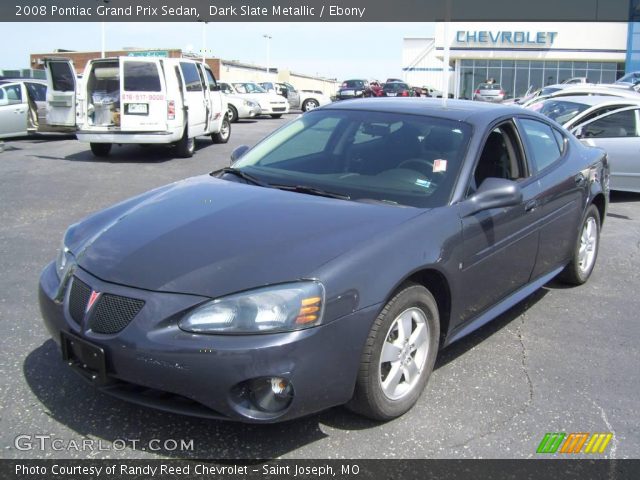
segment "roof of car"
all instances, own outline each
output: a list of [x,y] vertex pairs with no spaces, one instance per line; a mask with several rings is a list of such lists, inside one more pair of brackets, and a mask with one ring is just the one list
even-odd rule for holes
[[346,110],[362,110],[393,113],[404,113],[417,115],[434,116],[454,120],[474,122],[480,122],[484,119],[504,115],[517,115],[532,113],[519,106],[512,106],[465,100],[447,100],[445,107],[443,100],[424,97],[395,98],[373,98],[339,101],[322,107],[323,110],[329,109]]
[[603,104],[617,104],[621,103],[630,104],[640,104],[640,94],[637,100],[635,99],[624,97],[617,97],[609,95],[576,95],[574,96],[564,96],[552,97],[542,100],[542,102],[551,101],[558,101],[576,103],[584,104],[592,106]]

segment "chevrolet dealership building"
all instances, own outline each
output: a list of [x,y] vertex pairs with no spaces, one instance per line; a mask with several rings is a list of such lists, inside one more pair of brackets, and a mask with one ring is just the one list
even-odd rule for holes
[[[631,41],[633,24],[619,23],[453,23],[436,23],[434,38],[405,38],[403,42],[402,65],[406,81],[413,86],[429,86],[444,91],[445,81],[449,81],[449,91],[459,98],[472,98],[474,89],[481,83],[491,78],[500,84],[510,98],[521,96],[529,89],[559,83],[574,77],[586,77],[591,83],[611,83],[624,74],[628,47]],[[445,46],[449,47],[449,62],[445,65]]]

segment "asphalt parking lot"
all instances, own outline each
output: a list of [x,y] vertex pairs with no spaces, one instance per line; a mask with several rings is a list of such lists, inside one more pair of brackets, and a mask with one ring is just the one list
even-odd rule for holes
[[[116,146],[108,159],[95,159],[87,146],[70,137],[43,137],[8,141],[0,158],[0,254],[2,269],[0,280],[0,446],[3,458],[144,458],[167,457],[221,458],[536,458],[536,448],[546,432],[610,432],[615,435],[604,456],[612,458],[637,458],[640,454],[640,321],[640,194],[614,194],[603,232],[599,257],[592,279],[580,288],[568,288],[553,282],[482,329],[441,352],[425,394],[407,415],[382,425],[357,416],[340,407],[306,418],[278,425],[246,425],[205,420],[164,413],[129,404],[94,391],[64,365],[57,348],[42,326],[37,303],[37,282],[41,269],[54,258],[65,228],[90,213],[148,189],[228,165],[229,153],[240,144],[252,144],[293,116],[278,120],[264,119],[234,123],[230,143],[216,146],[206,137],[198,141],[196,154],[190,159],[173,158],[171,150],[156,147]],[[62,440],[61,449],[41,448],[38,441],[29,450],[16,449],[15,440],[18,435],[42,435]],[[193,440],[193,450],[182,451],[165,448],[149,452],[150,440]],[[87,439],[96,441],[94,451],[80,451],[64,446]],[[99,449],[117,440],[136,440],[137,448]]]

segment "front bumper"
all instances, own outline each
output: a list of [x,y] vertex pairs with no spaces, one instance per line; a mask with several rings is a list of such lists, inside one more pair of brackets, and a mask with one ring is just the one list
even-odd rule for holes
[[[295,332],[255,335],[200,335],[181,331],[176,324],[186,311],[208,299],[190,295],[150,292],[103,282],[77,267],[74,275],[96,291],[145,300],[145,304],[139,314],[121,332],[114,334],[99,334],[75,323],[69,312],[68,288],[63,301],[55,301],[59,283],[53,262],[42,272],[39,288],[39,302],[45,325],[54,340],[59,344],[61,332],[71,333],[103,349],[106,361],[106,371],[110,384],[98,386],[100,390],[126,400],[172,412],[206,417],[249,422],[275,422],[307,415],[348,401],[352,396],[362,350],[371,325],[377,313],[377,307],[364,309],[325,325]],[[275,415],[255,414],[238,404],[232,392],[237,385],[250,379],[275,376],[285,378],[293,384],[294,394],[290,407]]]

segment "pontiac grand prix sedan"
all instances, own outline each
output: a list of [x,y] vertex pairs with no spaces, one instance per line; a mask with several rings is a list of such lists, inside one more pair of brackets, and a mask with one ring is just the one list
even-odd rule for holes
[[271,422],[289,419],[345,403],[357,412],[382,421],[404,414],[415,404],[431,374],[438,350],[474,331],[558,275],[571,284],[585,283],[592,272],[598,251],[600,229],[608,206],[608,163],[604,151],[585,146],[550,119],[520,108],[474,102],[384,98],[341,102],[310,111],[275,132],[252,148],[238,147],[232,156],[232,167],[165,186],[99,212],[68,228],[57,260],[46,267],[40,279],[40,307],[50,334],[61,346],[63,360],[97,387],[121,398],[173,412],[251,422]]

